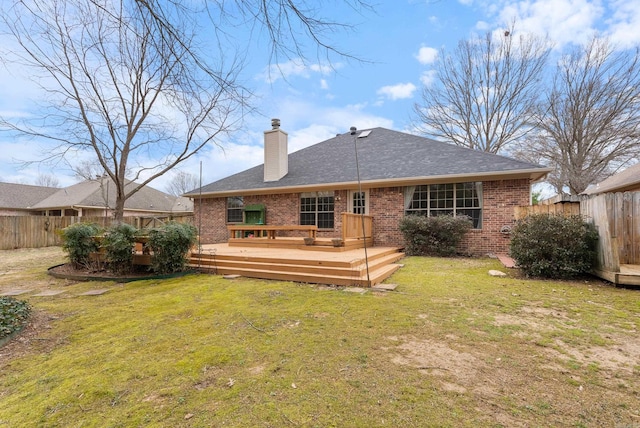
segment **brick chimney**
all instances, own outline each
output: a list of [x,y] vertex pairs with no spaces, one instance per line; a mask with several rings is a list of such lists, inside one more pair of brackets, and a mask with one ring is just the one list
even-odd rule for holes
[[264,181],[267,182],[277,181],[284,177],[288,172],[288,134],[280,129],[280,120],[275,118],[271,120],[272,129],[264,132]]

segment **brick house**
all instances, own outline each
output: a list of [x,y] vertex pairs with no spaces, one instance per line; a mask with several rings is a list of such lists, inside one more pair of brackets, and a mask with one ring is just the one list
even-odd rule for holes
[[341,212],[372,215],[374,246],[405,246],[399,229],[399,221],[407,214],[430,215],[468,215],[475,225],[462,244],[461,252],[476,255],[507,252],[509,240],[508,232],[514,221],[514,206],[530,205],[531,183],[546,176],[550,169],[506,157],[468,149],[418,136],[382,128],[348,132],[290,154],[287,150],[287,133],[280,129],[280,121],[274,118],[271,130],[265,131],[265,163],[209,184],[183,195],[194,199],[195,224],[200,225],[200,236],[203,244],[226,242],[229,238],[228,225],[243,222],[246,218],[245,208],[259,206],[265,209],[264,223],[271,225],[317,225],[319,237],[333,238],[341,236]]

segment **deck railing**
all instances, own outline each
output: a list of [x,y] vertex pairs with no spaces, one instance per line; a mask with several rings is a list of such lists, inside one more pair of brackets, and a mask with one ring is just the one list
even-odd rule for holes
[[[353,239],[361,239],[364,237],[368,239],[372,238],[373,226],[373,220],[372,216],[342,212],[342,240]],[[365,234],[363,236],[363,229]],[[363,221],[364,223],[364,229],[363,227]]]

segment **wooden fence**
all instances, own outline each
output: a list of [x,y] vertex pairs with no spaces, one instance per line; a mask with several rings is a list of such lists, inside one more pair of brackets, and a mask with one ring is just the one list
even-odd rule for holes
[[599,268],[616,273],[620,270],[620,264],[640,264],[640,192],[626,192],[624,193],[610,193],[594,196],[581,202],[581,208],[582,214],[596,225],[599,235],[598,249]]
[[[0,216],[0,250],[23,248],[35,248],[62,245],[59,231],[74,223],[83,222],[95,223],[104,227],[109,227],[114,219],[107,217],[78,217],[66,216],[60,217],[38,216]],[[170,217],[166,216],[160,217],[125,217],[122,221],[139,229],[157,227],[170,220],[181,222],[193,223],[193,215]]]
[[580,215],[580,202],[563,202],[547,205],[539,205],[521,206],[515,208],[515,218],[519,219],[535,214],[547,214],[571,216],[572,215]]

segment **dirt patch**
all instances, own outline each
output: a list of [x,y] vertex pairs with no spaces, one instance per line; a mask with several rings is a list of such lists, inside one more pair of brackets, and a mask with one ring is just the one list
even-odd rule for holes
[[65,337],[51,336],[49,330],[53,329],[51,324],[60,318],[41,311],[36,311],[32,312],[28,322],[24,328],[13,337],[10,341],[0,348],[0,372],[10,363],[12,359],[35,353],[42,354],[50,351],[66,341]]
[[420,370],[428,371],[429,373],[455,381],[455,385],[452,381],[447,382],[451,390],[465,390],[465,385],[467,385],[475,378],[477,370],[481,363],[478,359],[469,353],[453,349],[449,344],[441,343],[429,340],[422,340],[411,339],[398,345],[394,350],[395,355],[392,357],[391,361],[397,364],[412,366]]

